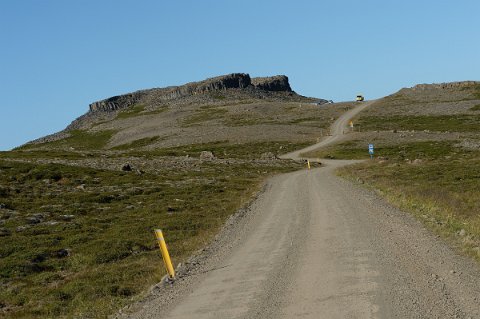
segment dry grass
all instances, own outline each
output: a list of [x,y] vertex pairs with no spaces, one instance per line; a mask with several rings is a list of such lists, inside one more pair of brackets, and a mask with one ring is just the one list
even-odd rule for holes
[[[405,133],[391,133],[399,138],[375,144],[375,157],[380,159],[341,169],[339,174],[350,179],[364,183],[375,190],[393,204],[415,215],[434,231],[446,238],[468,254],[480,260],[480,172],[480,151],[474,148],[468,149],[461,147],[461,136],[465,135],[474,140],[478,139],[480,118],[469,110],[477,102],[476,90],[470,89],[457,92],[442,92],[431,90],[416,92],[407,90],[382,99],[360,116],[357,122],[362,129],[362,133],[355,135],[357,139],[315,152],[311,152],[308,156],[317,157],[357,159],[365,159],[369,158],[365,136],[381,138],[388,131],[400,130]],[[429,132],[422,135],[422,141],[413,142],[414,136],[409,131]],[[449,135],[437,133],[446,131],[454,132],[458,140],[441,140]]]
[[417,164],[413,164],[397,161],[387,161],[383,163],[376,161],[370,161],[364,164],[344,168],[338,172],[342,175],[357,181],[361,181],[376,189],[392,203],[403,210],[411,212],[432,229],[459,246],[462,250],[480,260],[480,201],[480,164],[479,153],[448,159],[430,160]]

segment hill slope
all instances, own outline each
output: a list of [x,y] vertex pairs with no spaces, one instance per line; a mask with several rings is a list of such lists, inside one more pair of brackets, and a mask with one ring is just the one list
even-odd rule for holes
[[309,156],[335,158],[368,158],[368,144],[374,144],[376,160],[360,165],[343,169],[342,174],[376,189],[396,205],[420,218],[426,225],[452,242],[462,250],[480,260],[480,204],[476,199],[480,198],[480,82],[468,81],[462,82],[435,84],[423,84],[410,88],[405,88],[374,103],[354,120],[354,129],[348,134],[349,141],[321,151],[308,154]]
[[0,152],[0,317],[104,317],[148,293],[150,287],[159,282],[165,272],[161,264],[153,229],[163,228],[174,263],[178,264],[211,241],[228,218],[251,201],[269,175],[301,169],[304,163],[277,160],[276,155],[308,145],[324,134],[330,122],[351,107],[353,103],[315,105],[311,102],[326,102],[301,96],[292,91],[285,76],[254,79],[245,74],[234,74],[176,87],[140,91],[92,103],[87,113],[61,132],[38,140],[10,152]]

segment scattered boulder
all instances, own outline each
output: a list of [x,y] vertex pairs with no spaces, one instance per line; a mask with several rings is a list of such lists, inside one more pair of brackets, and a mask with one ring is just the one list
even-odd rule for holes
[[418,165],[424,162],[422,161],[424,160],[418,159],[416,159],[411,162],[413,165]]
[[43,217],[42,218],[37,216],[28,216],[30,217],[26,217],[27,224],[28,223],[33,225],[34,224],[39,224],[41,221],[42,223]]
[[64,258],[70,256],[70,249],[61,249],[59,250],[54,253],[54,257],[60,258]]
[[19,226],[16,228],[16,232],[20,232],[24,231],[30,227],[30,225],[22,225],[24,226]]
[[133,170],[133,166],[131,164],[127,163],[125,163],[124,165],[123,163],[121,170],[124,171],[128,172]]
[[208,151],[202,151],[200,154],[200,159],[207,160],[212,160],[216,158],[214,154],[212,153],[214,152]]
[[458,233],[461,237],[463,237],[467,234],[466,233],[465,229],[461,229]]
[[277,158],[277,157],[274,153],[270,152],[264,152],[266,153],[262,153],[260,157],[263,160],[276,160]]
[[66,221],[70,221],[74,219],[75,217],[75,215],[61,215],[59,216],[62,220]]
[[41,263],[45,261],[48,257],[47,253],[43,252],[44,253],[40,253],[34,256],[31,260],[32,263]]

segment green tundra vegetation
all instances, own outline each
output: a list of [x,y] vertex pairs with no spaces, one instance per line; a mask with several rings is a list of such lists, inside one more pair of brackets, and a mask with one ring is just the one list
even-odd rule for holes
[[[165,273],[153,231],[156,227],[163,229],[174,263],[178,264],[210,241],[230,215],[249,202],[260,189],[265,178],[274,174],[300,169],[304,163],[258,159],[261,153],[270,151],[276,153],[295,149],[304,145],[286,142],[241,144],[234,145],[224,142],[188,146],[142,152],[138,150],[102,152],[96,149],[110,133],[93,134],[77,131],[66,141],[53,142],[39,149],[26,147],[10,152],[0,152],[0,288],[0,312],[12,318],[105,317],[144,295]],[[154,164],[142,170],[123,171],[117,164],[105,167],[97,167],[89,162],[121,162],[133,159],[144,160]],[[205,149],[215,151],[219,160],[199,160],[200,151]],[[76,150],[65,151],[66,142]]]

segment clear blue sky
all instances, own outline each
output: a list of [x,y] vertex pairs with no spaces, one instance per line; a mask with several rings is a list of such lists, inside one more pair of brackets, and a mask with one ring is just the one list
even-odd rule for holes
[[289,76],[293,89],[300,94],[336,100],[351,100],[359,91],[369,98],[380,97],[419,83],[445,82],[463,80],[480,80],[480,0],[468,0],[339,1],[229,0],[152,1],[100,0],[67,1],[63,0],[0,0],[0,150],[6,150],[25,142],[60,130],[88,110],[88,104],[93,101],[140,89],[175,85],[233,72],[246,72],[253,76],[284,74]]

